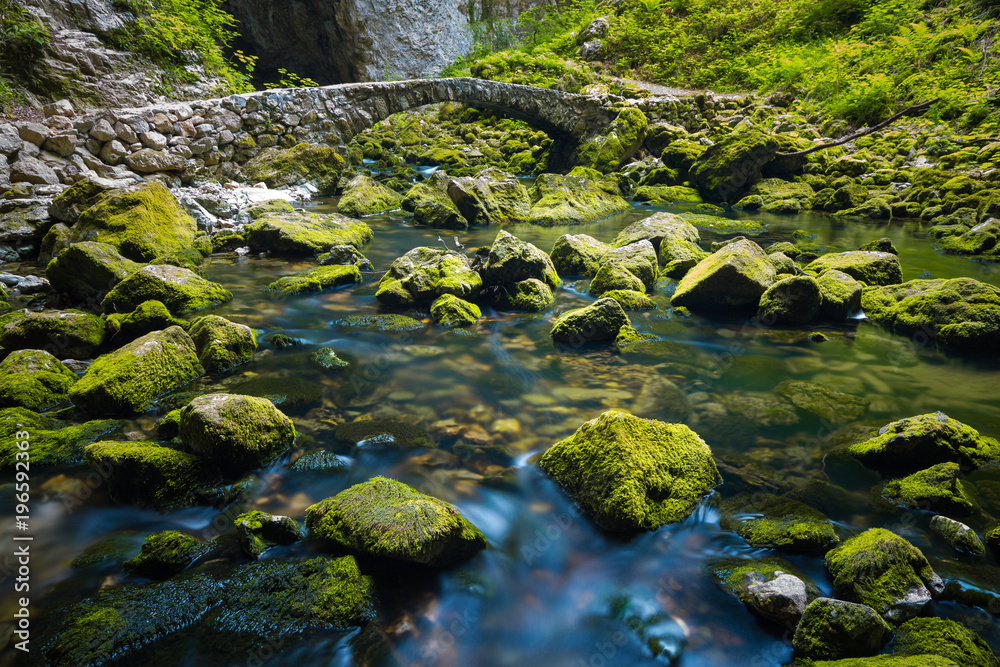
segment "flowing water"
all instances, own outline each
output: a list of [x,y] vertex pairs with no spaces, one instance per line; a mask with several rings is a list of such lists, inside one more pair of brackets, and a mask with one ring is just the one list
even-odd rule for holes
[[[233,291],[235,300],[212,311],[264,331],[288,333],[304,344],[284,350],[265,349],[255,361],[226,375],[200,380],[200,387],[230,387],[250,377],[272,373],[303,378],[318,395],[284,408],[306,437],[294,454],[325,447],[351,460],[347,472],[291,472],[286,457],[258,475],[246,506],[301,519],[307,506],[377,474],[394,477],[452,503],[485,533],[491,548],[458,568],[416,580],[384,574],[379,580],[385,630],[394,657],[403,665],[662,665],[675,652],[680,665],[782,665],[791,657],[790,635],[758,619],[715,584],[705,565],[718,557],[756,558],[765,555],[717,526],[717,512],[708,501],[688,521],[631,537],[606,534],[575,512],[572,502],[531,463],[533,456],[610,407],[625,408],[647,417],[684,418],[710,444],[717,458],[735,467],[765,463],[787,489],[826,478],[863,497],[877,477],[845,457],[830,455],[852,424],[832,424],[802,413],[794,423],[771,424],[734,410],[733,398],[769,391],[786,379],[802,379],[870,399],[869,426],[939,409],[989,434],[1000,435],[1000,398],[996,355],[961,356],[889,334],[859,318],[841,325],[792,330],[759,328],[751,320],[677,316],[668,306],[674,281],[662,280],[654,296],[657,310],[628,313],[635,328],[673,342],[657,353],[620,355],[605,345],[558,351],[546,336],[557,313],[591,302],[586,280],[566,280],[549,309],[537,314],[485,312],[482,320],[466,332],[437,327],[421,312],[425,328],[399,333],[336,324],[349,315],[378,313],[376,271],[357,287],[281,299],[264,293],[266,283],[309,266],[270,259],[219,257],[210,259],[203,273]],[[101,486],[91,490],[85,469],[35,472],[33,598],[43,611],[92,594],[103,585],[123,581],[118,569],[74,570],[69,564],[87,545],[130,530],[134,551],[145,535],[171,528],[210,538],[228,529],[237,511],[197,507],[165,514],[112,504]],[[761,216],[768,228],[754,239],[764,247],[803,229],[828,251],[846,250],[887,235],[899,250],[905,278],[971,276],[1000,285],[1000,274],[992,267],[936,253],[915,222],[869,223],[805,214],[798,216]],[[958,555],[927,533],[928,514],[908,512],[878,513],[863,503],[831,517],[846,535],[876,525],[889,527],[924,549],[934,564],[972,564],[987,573],[994,562]],[[439,439],[441,447],[404,452],[365,443],[355,448],[340,447],[333,436],[333,425],[367,414],[417,421]],[[417,227],[404,215],[368,217],[376,240],[363,250],[378,270],[416,245],[454,245],[454,232]],[[283,640],[281,651],[248,656],[239,664],[304,665],[351,664],[351,634],[328,632]],[[501,227],[547,251],[562,233],[586,233],[608,243],[624,226],[661,208],[643,206],[589,225],[544,228],[521,224]],[[187,632],[143,658],[142,664],[235,664],[206,654],[206,639]],[[640,616],[659,615],[654,634],[666,652],[657,660],[632,625],[613,613],[612,602],[624,596]],[[984,612],[952,603],[935,603],[934,613],[969,621],[994,648],[1000,648],[998,627]],[[352,364],[340,373],[324,374],[308,365],[307,354],[327,345]],[[787,557],[829,594],[821,558]],[[497,225],[458,234],[467,251],[493,242]],[[302,543],[270,550],[264,558],[308,555],[315,547]],[[126,425],[124,431],[149,432],[160,411]],[[730,236],[702,230],[704,245]],[[310,210],[332,211],[334,202],[317,201]],[[811,331],[826,333],[827,342],[811,342]],[[10,543],[5,525],[0,542]]]

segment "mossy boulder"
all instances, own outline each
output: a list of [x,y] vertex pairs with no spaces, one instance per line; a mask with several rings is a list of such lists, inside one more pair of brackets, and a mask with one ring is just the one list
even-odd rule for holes
[[888,622],[897,624],[916,616],[932,597],[944,591],[944,584],[931,567],[921,551],[904,539],[882,528],[873,528],[851,538],[826,554],[825,561],[833,581],[833,592],[838,598],[870,606]]
[[952,620],[933,617],[921,617],[909,620],[899,626],[895,632],[891,649],[893,656],[910,656],[935,655],[949,660],[961,667],[996,667],[1000,662],[987,643],[973,631]]
[[346,285],[361,284],[362,276],[357,266],[351,265],[330,265],[314,267],[291,276],[285,276],[267,285],[265,291],[289,296],[305,293],[315,293],[328,289]]
[[157,300],[149,300],[141,303],[130,312],[109,314],[106,319],[106,324],[111,340],[118,344],[124,343],[151,332],[161,330],[175,325],[184,328],[188,327],[188,322],[174,317],[165,304]]
[[124,257],[139,262],[148,262],[158,257],[186,250],[192,246],[198,228],[195,220],[186,213],[172,193],[159,182],[155,181],[108,192],[93,205],[82,212],[77,223],[72,226],[71,243],[91,241],[110,244]]
[[814,382],[795,380],[785,380],[774,389],[774,393],[787,399],[799,409],[835,424],[845,424],[862,418],[866,412],[870,403],[869,399],[837,391]]
[[899,285],[866,288],[862,295],[862,307],[870,320],[903,334],[922,333],[942,344],[955,347],[990,350],[1000,344],[1000,288],[969,278],[949,279],[915,279]]
[[998,241],[1000,241],[1000,220],[992,218],[978,224],[962,233],[944,236],[938,240],[937,247],[945,253],[968,255],[995,255],[999,253]]
[[380,281],[376,297],[379,303],[388,306],[404,306],[429,304],[444,294],[451,294],[464,299],[476,299],[482,290],[483,282],[480,273],[472,268],[468,259],[463,254],[434,247],[419,247],[409,251],[395,260]]
[[950,516],[964,517],[972,514],[975,507],[970,488],[961,480],[962,472],[960,466],[952,461],[935,465],[900,479],[889,480],[881,485],[877,492],[882,499],[900,507],[908,509],[926,509]]
[[89,359],[100,349],[105,339],[105,323],[98,317],[92,314],[74,310],[57,311],[57,310],[37,312],[28,311],[21,316],[9,320],[0,331],[0,347],[10,350],[29,349],[42,349],[60,359]]
[[234,522],[243,552],[252,559],[256,559],[271,547],[291,544],[302,539],[302,532],[299,523],[292,517],[269,514],[265,512],[255,510],[239,515]]
[[623,532],[653,530],[663,525],[684,520],[693,512],[696,506],[721,480],[708,445],[686,426],[639,418],[621,411],[610,410],[581,426],[574,434],[550,447],[539,460],[539,466],[551,477],[604,529]]
[[875,437],[848,446],[848,453],[869,468],[887,472],[902,471],[915,471],[941,463],[957,461],[965,468],[977,468],[996,461],[1000,458],[1000,442],[991,437],[982,435],[975,429],[938,411],[903,419],[884,425]]
[[200,457],[163,446],[146,442],[120,442],[102,441],[88,445],[85,449],[86,458],[99,474],[106,476],[109,491],[113,499],[121,503],[148,506],[163,511],[189,506],[195,502],[198,490],[222,482],[218,470]]
[[424,323],[414,318],[398,314],[383,313],[370,315],[354,315],[336,320],[335,325],[352,328],[365,327],[371,327],[381,332],[404,332],[420,330],[426,327]]
[[583,176],[554,174],[546,173],[539,176],[528,192],[530,201],[529,222],[541,225],[570,224],[592,221],[610,214],[630,210],[630,205],[618,195],[610,194],[601,188],[597,182]]
[[932,518],[929,526],[931,531],[943,537],[956,551],[976,556],[986,556],[986,547],[982,540],[975,531],[965,524],[944,516],[939,515]]
[[806,608],[796,628],[793,641],[796,654],[809,659],[817,660],[872,656],[878,652],[891,634],[892,629],[875,610],[868,606],[824,597],[814,600]]
[[314,183],[321,194],[332,194],[336,189],[341,174],[347,163],[336,151],[335,147],[301,143],[288,149],[270,148],[266,149],[242,166],[246,180],[253,182],[263,182],[272,188],[280,188],[309,182]]
[[488,285],[505,285],[533,278],[543,281],[551,288],[555,289],[560,285],[561,281],[549,255],[532,244],[524,241],[502,229],[497,235],[490,249],[482,274],[484,282]]
[[119,414],[140,412],[149,408],[154,399],[172,391],[201,375],[205,371],[198,360],[195,344],[182,328],[174,326],[162,331],[153,332],[95,360],[85,374],[69,391],[69,398],[86,413],[108,413]]
[[480,308],[476,305],[450,294],[444,294],[437,298],[430,306],[431,317],[442,325],[450,327],[472,325],[483,315]]
[[759,549],[771,549],[793,553],[824,553],[841,542],[837,531],[826,516],[805,504],[789,498],[760,493],[752,495],[741,495],[728,499],[720,505],[721,516],[719,523],[720,528],[733,531],[747,542],[751,547]]
[[56,290],[78,301],[97,303],[122,280],[139,269],[142,265],[125,258],[110,244],[89,241],[71,244],[51,260],[46,268],[46,277]]
[[196,319],[191,323],[189,334],[196,347],[199,361],[207,372],[216,372],[230,369],[251,360],[258,346],[252,329],[244,325],[232,322],[219,316],[211,315]]
[[550,334],[554,342],[575,347],[590,342],[614,341],[622,327],[629,325],[629,318],[617,301],[607,298],[601,298],[592,304],[583,308],[571,310],[560,315],[553,324]]
[[612,247],[585,234],[572,235],[563,233],[555,242],[550,253],[550,258],[557,272],[561,275],[571,275],[592,276],[597,272],[602,259]]
[[861,310],[863,286],[851,276],[841,271],[835,269],[824,271],[817,280],[821,292],[822,302],[819,313],[820,316],[831,321],[840,322]]
[[350,362],[347,361],[338,356],[336,352],[331,348],[327,347],[322,347],[310,353],[308,359],[310,364],[322,370],[327,371],[342,369],[350,366]]
[[374,214],[398,208],[403,200],[403,196],[382,184],[375,181],[365,174],[359,174],[348,183],[338,205],[337,211],[344,215],[352,217],[360,217]]
[[627,107],[621,111],[605,132],[581,144],[574,155],[573,162],[577,165],[590,167],[602,173],[610,173],[616,170],[635,154],[643,142],[648,122],[642,111],[633,107]]
[[447,192],[447,180],[441,180],[432,176],[430,182],[417,183],[407,192],[401,204],[403,209],[413,213],[413,219],[415,223],[439,228],[463,230],[468,227],[468,222],[451,199]]
[[821,288],[817,280],[811,276],[803,275],[781,279],[770,286],[761,297],[758,308],[757,319],[764,324],[801,325],[813,322],[820,311],[823,298]]
[[659,253],[662,242],[669,239],[682,239],[694,244],[701,243],[700,234],[697,228],[688,221],[677,215],[665,212],[657,212],[650,216],[634,222],[617,234],[611,245],[615,247],[623,247],[641,240],[648,240]]
[[179,434],[187,449],[214,463],[227,474],[234,477],[267,464],[289,448],[295,437],[295,429],[291,421],[266,398],[226,394],[208,394],[196,398],[181,409]]
[[847,251],[849,252],[827,254],[816,259],[806,266],[805,270],[821,274],[829,270],[837,270],[869,285],[893,285],[902,282],[902,271],[898,256],[894,254],[874,251]]
[[210,542],[174,531],[165,531],[151,536],[143,543],[140,553],[123,564],[124,570],[128,573],[152,579],[160,580],[167,579],[181,572],[194,562],[212,551],[214,546]]
[[659,277],[659,266],[656,250],[649,240],[643,239],[627,245],[614,248],[607,253],[601,262],[608,263],[613,263],[627,270],[640,279],[647,291],[653,290]]
[[49,215],[57,220],[72,225],[76,223],[82,212],[98,201],[101,195],[110,189],[104,185],[89,178],[84,178],[72,185],[54,198],[49,208]]
[[67,400],[67,392],[77,380],[77,376],[54,356],[43,350],[20,350],[10,353],[0,364],[0,407],[21,407],[37,411],[51,408]]
[[493,301],[493,306],[499,310],[512,311],[537,312],[545,308],[555,300],[552,291],[546,283],[533,277],[516,282],[501,286],[494,294]]
[[450,504],[419,492],[403,483],[383,477],[376,477],[345,490],[308,508],[306,514],[306,524],[311,536],[332,542],[360,553],[380,559],[436,567],[448,567],[467,560],[486,547],[485,537]]
[[779,276],[783,274],[790,275],[797,275],[797,268],[795,263],[792,259],[780,252],[773,252],[768,254],[768,258],[774,266],[776,271]]
[[514,221],[527,221],[530,216],[530,200],[527,189],[513,175],[495,168],[487,168],[473,177],[452,178],[448,183],[447,190],[448,195],[462,216],[471,224],[491,224]]
[[122,422],[115,420],[96,420],[74,425],[62,421],[41,416],[24,408],[0,408],[0,471],[11,472],[15,471],[18,451],[16,433],[22,430],[30,431],[31,467],[39,469],[49,467],[80,464],[86,461],[84,450],[86,446],[98,440],[120,427]]
[[751,610],[786,627],[795,627],[809,602],[821,596],[820,591],[812,581],[788,562],[775,557],[744,559],[729,558],[710,562],[707,567],[715,581],[726,591],[738,599]]
[[751,128],[735,131],[705,150],[690,169],[691,180],[705,199],[716,201],[726,201],[760,178],[762,167],[773,159],[778,148],[778,143],[774,137],[757,128]]
[[657,307],[656,303],[648,296],[644,292],[627,290],[609,290],[600,295],[604,298],[610,298],[618,302],[623,310],[655,310]]
[[363,222],[338,214],[325,214],[294,211],[263,214],[245,228],[247,244],[252,252],[268,252],[283,255],[303,256],[319,254],[334,246],[347,245],[359,249],[373,238],[374,234],[370,227]]
[[799,210],[807,210],[811,208],[815,192],[812,187],[805,183],[795,183],[776,178],[766,178],[755,183],[749,188],[747,196],[734,205],[738,208],[744,208],[752,210],[759,209],[775,212],[795,212]]
[[102,301],[102,306],[107,313],[132,311],[144,302],[151,300],[161,301],[175,315],[187,314],[231,300],[233,296],[231,292],[217,283],[202,278],[190,270],[170,265],[147,265],[129,276],[114,287]]
[[695,310],[725,310],[733,312],[749,312],[757,308],[762,295],[775,282],[776,272],[764,251],[754,242],[744,239],[727,245],[701,261],[686,273],[679,283],[671,300],[672,305],[685,307]]
[[622,262],[616,261],[608,261],[603,263],[597,273],[591,281],[587,292],[594,296],[600,296],[611,290],[624,290],[645,293],[646,288],[642,281],[624,266]]
[[638,202],[654,204],[671,204],[679,202],[702,203],[702,198],[696,189],[678,185],[639,185],[632,193],[633,199]]

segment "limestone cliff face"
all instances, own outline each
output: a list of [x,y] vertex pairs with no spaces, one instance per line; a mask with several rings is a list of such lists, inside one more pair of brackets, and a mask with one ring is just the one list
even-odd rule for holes
[[473,43],[468,28],[471,13],[474,19],[486,15],[515,17],[528,7],[544,3],[548,0],[352,0],[227,0],[223,7],[238,19],[243,37],[241,48],[260,57],[258,71],[265,81],[277,82],[279,66],[323,84],[386,80],[434,75],[458,56],[467,52]]

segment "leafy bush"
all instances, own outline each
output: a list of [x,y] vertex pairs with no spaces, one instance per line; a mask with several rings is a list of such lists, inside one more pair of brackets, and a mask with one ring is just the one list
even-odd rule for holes
[[20,67],[30,67],[50,38],[49,29],[12,0],[0,0],[0,61]]

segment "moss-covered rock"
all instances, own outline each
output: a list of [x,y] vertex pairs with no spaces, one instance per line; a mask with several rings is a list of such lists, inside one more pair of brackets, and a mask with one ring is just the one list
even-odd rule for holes
[[938,240],[937,247],[945,253],[968,255],[996,255],[1000,250],[998,243],[1000,239],[1000,220],[991,218],[960,234],[946,235]]
[[285,276],[267,285],[265,291],[278,294],[291,295],[320,292],[325,289],[361,283],[362,277],[358,267],[353,264],[349,265],[330,265],[314,267],[291,276]]
[[571,310],[559,316],[553,325],[550,335],[555,342],[571,346],[576,346],[590,342],[613,341],[621,328],[629,325],[629,318],[617,301],[607,298],[601,298],[594,303],[583,308]]
[[780,252],[773,252],[768,254],[768,257],[775,269],[778,275],[786,274],[787,275],[797,275],[797,268],[794,260]]
[[179,434],[187,449],[214,463],[227,474],[235,477],[245,472],[264,466],[289,448],[295,437],[295,429],[291,421],[266,398],[225,394],[208,394],[196,398],[181,409]]
[[230,369],[251,360],[258,346],[252,328],[232,322],[219,316],[211,315],[196,319],[191,323],[189,334],[196,347],[199,361],[207,372],[216,372]]
[[55,289],[79,301],[97,303],[122,280],[139,269],[142,265],[127,259],[117,252],[115,247],[106,243],[90,242],[81,242],[70,245],[49,262],[46,268],[46,277]]
[[177,315],[190,313],[214,305],[226,302],[232,299],[232,293],[220,285],[202,278],[190,270],[169,265],[147,265],[129,276],[114,287],[103,299],[102,306],[107,313],[132,311],[144,302],[152,300],[160,301],[173,313]]
[[218,484],[221,480],[218,470],[198,456],[148,442],[120,442],[102,441],[88,445],[85,449],[86,458],[98,472],[106,477],[110,494],[117,502],[151,507],[164,511],[190,505],[195,501],[197,491],[204,487]]
[[335,147],[301,143],[288,149],[270,148],[264,150],[241,167],[248,181],[262,181],[272,188],[280,188],[309,182],[314,183],[321,194],[332,194],[336,189],[341,174],[347,163],[336,151]]
[[482,290],[483,282],[479,272],[473,269],[465,256],[456,252],[434,247],[419,247],[409,251],[395,260],[380,281],[376,297],[380,304],[391,306],[405,306],[431,303],[443,294],[451,294],[464,299],[475,299]]
[[823,318],[837,322],[843,321],[861,309],[862,293],[863,287],[859,282],[849,275],[841,271],[833,269],[824,271],[817,280],[822,296],[822,303],[819,314]]
[[642,111],[633,107],[624,108],[603,134],[581,144],[577,149],[573,160],[575,164],[592,168],[602,173],[609,173],[615,171],[637,151],[643,142],[648,122]]
[[947,462],[938,464],[912,474],[904,478],[887,481],[877,490],[881,498],[897,506],[909,509],[926,509],[952,516],[968,516],[973,513],[975,505],[969,489],[961,479],[961,469],[957,463]]
[[376,314],[372,315],[354,315],[334,321],[336,325],[350,328],[363,327],[372,327],[381,332],[400,332],[415,331],[426,327],[424,323],[411,317],[397,314]]
[[181,572],[194,562],[212,551],[214,545],[201,539],[174,531],[165,531],[149,537],[143,544],[139,554],[124,563],[125,572],[152,579],[163,580]]
[[74,310],[57,311],[52,310],[39,312],[29,311],[18,317],[10,319],[0,330],[0,347],[10,350],[29,349],[42,349],[60,359],[87,359],[92,357],[101,347],[105,339],[105,323],[98,317],[92,314]]
[[546,282],[533,278],[520,281],[500,286],[493,296],[493,306],[499,310],[514,311],[536,312],[545,308],[555,300],[553,294]]
[[787,277],[776,282],[767,289],[761,297],[756,318],[765,324],[780,324],[799,325],[811,323],[816,319],[822,304],[822,292],[818,281],[810,275]]
[[682,278],[671,300],[672,305],[687,307],[691,309],[745,311],[756,309],[762,295],[775,282],[776,273],[766,254],[756,243],[745,239],[727,245],[701,261]]
[[158,257],[185,250],[192,246],[197,229],[195,220],[187,214],[170,191],[160,183],[155,181],[108,192],[93,205],[82,212],[77,223],[72,228],[71,243],[93,241],[110,244],[124,257],[139,262],[148,262]]
[[897,624],[916,616],[932,597],[943,591],[944,585],[920,550],[902,538],[882,528],[873,528],[851,538],[826,554],[825,561],[833,580],[833,592],[839,598],[868,605],[889,622]]
[[786,627],[795,627],[807,605],[822,594],[811,580],[789,563],[773,556],[749,560],[731,558],[710,562],[708,568],[716,582],[725,590],[738,599],[751,610]]
[[987,643],[974,632],[952,620],[932,617],[922,617],[909,620],[898,627],[894,635],[891,650],[893,656],[908,656],[935,655],[949,660],[961,667],[996,667],[1000,662]]
[[620,290],[644,293],[646,288],[642,281],[624,266],[622,262],[612,260],[603,263],[597,273],[591,281],[588,291],[592,296],[599,296],[611,290]]
[[110,334],[110,338],[114,343],[119,345],[151,332],[161,330],[175,325],[185,328],[189,325],[186,321],[173,317],[166,305],[157,300],[149,300],[141,303],[130,312],[109,314],[106,319],[106,326]]
[[633,199],[638,202],[657,204],[671,204],[679,202],[702,203],[702,198],[696,189],[678,185],[640,185],[632,192]]
[[776,178],[768,178],[756,182],[749,188],[747,196],[734,205],[738,208],[745,208],[751,210],[761,209],[772,212],[795,212],[812,208],[814,193],[813,188],[805,183],[795,183]]
[[359,217],[370,215],[398,208],[403,200],[403,196],[382,184],[375,181],[365,174],[360,174],[352,179],[348,184],[338,204],[338,212],[346,216]]
[[690,169],[691,180],[706,199],[724,201],[730,200],[746,186],[759,179],[762,167],[773,158],[778,148],[778,144],[774,137],[755,127],[731,133],[720,141],[707,148]]
[[837,270],[869,285],[892,285],[902,282],[902,271],[898,256],[891,253],[868,251],[850,251],[841,253],[833,253],[821,256],[806,266],[805,270],[821,274],[826,271]]
[[323,214],[294,211],[263,214],[245,228],[247,244],[252,252],[268,252],[287,255],[314,255],[328,250],[333,246],[348,245],[359,249],[373,238],[374,234],[370,227],[363,222],[338,214]]
[[72,225],[76,223],[82,212],[98,201],[103,193],[107,192],[109,188],[98,182],[89,178],[84,178],[72,185],[54,198],[49,208],[50,216],[62,222]]
[[630,209],[629,203],[617,195],[610,194],[601,188],[597,182],[583,176],[565,175],[547,173],[539,176],[529,190],[530,207],[529,221],[535,224],[548,225],[588,222],[613,213],[625,211]]
[[1000,444],[994,438],[982,435],[970,426],[937,412],[902,419],[883,426],[875,437],[850,445],[847,452],[867,467],[883,471],[915,471],[948,461],[958,461],[963,467],[976,468],[995,461],[1000,457]]
[[351,487],[334,496],[309,507],[306,516],[306,525],[312,536],[338,544],[366,555],[387,560],[437,567],[447,567],[466,560],[486,547],[485,537],[450,504],[419,492],[403,483],[383,477],[377,477]]
[[642,281],[646,291],[653,290],[659,277],[659,268],[656,250],[649,240],[643,239],[624,246],[614,248],[607,253],[602,261],[606,263],[613,263],[627,270]]
[[77,380],[77,376],[54,356],[43,350],[18,350],[7,356],[0,364],[0,407],[21,407],[37,411],[53,407],[67,400],[67,392]]
[[23,408],[0,408],[0,471],[15,471],[18,451],[16,433],[26,429],[30,434],[31,468],[42,468],[67,465],[77,465],[85,462],[84,449],[88,445],[120,427],[121,422],[114,420],[96,420],[76,425],[69,425],[65,422],[40,416]]
[[816,660],[871,656],[876,654],[891,634],[891,627],[869,606],[824,597],[813,600],[805,610],[794,634],[793,645],[797,655]]
[[615,531],[653,530],[665,524],[681,521],[689,516],[699,501],[721,482],[708,445],[686,426],[639,418],[618,410],[611,410],[582,425],[572,436],[551,446],[539,460],[539,466],[550,476],[604,529]]
[[483,279],[487,285],[505,285],[533,278],[544,282],[554,290],[562,283],[548,254],[531,244],[519,239],[505,230],[501,230],[497,235],[492,245],[482,272]]
[[858,249],[862,251],[869,251],[884,252],[898,255],[898,251],[889,237],[882,237],[862,245]]
[[785,380],[774,389],[774,393],[786,398],[798,408],[834,424],[844,424],[858,420],[866,413],[870,403],[869,399],[833,390],[814,382],[791,380]]
[[451,294],[444,294],[437,298],[430,306],[430,312],[433,319],[443,325],[449,327],[470,325],[475,323],[482,315],[480,308],[476,305],[459,298]]
[[448,195],[462,216],[471,224],[491,224],[514,221],[524,221],[530,218],[530,200],[527,189],[513,175],[494,168],[487,168],[473,177],[452,178],[448,183],[447,190]]
[[952,547],[958,551],[976,556],[986,556],[986,547],[981,538],[967,525],[944,516],[939,515],[932,518],[930,522],[931,531],[943,537]]
[[274,515],[255,510],[239,515],[234,522],[237,530],[242,550],[252,559],[256,559],[268,549],[274,546],[289,545],[303,538],[300,524],[293,518],[286,516]]
[[311,353],[308,357],[310,364],[322,370],[327,371],[345,368],[350,366],[349,362],[339,357],[335,351],[328,347],[322,347]]
[[824,553],[841,542],[834,525],[821,512],[793,499],[761,493],[752,495],[741,495],[728,499],[720,505],[721,516],[719,523],[721,529],[734,531],[753,548],[778,550],[793,553]]
[[[448,181],[446,175],[442,172],[435,172],[429,182],[415,184],[406,194],[401,204],[403,209],[412,212],[415,223],[439,228],[465,230],[468,226],[468,222],[458,209],[447,192]],[[436,176],[440,173],[441,177]]]
[[616,248],[626,246],[641,240],[648,240],[659,253],[663,241],[680,239],[695,244],[701,243],[700,235],[696,227],[686,220],[677,215],[665,212],[657,212],[651,216],[634,222],[617,234],[611,245]]
[[147,409],[155,398],[172,391],[202,374],[204,370],[198,360],[195,345],[186,332],[175,326],[162,331],[150,333],[94,361],[82,378],[70,389],[69,396],[73,403],[88,413],[135,413]]
[[653,300],[643,292],[626,290],[610,290],[600,295],[604,298],[609,298],[617,301],[623,310],[654,310],[658,307]]
[[564,234],[556,240],[550,253],[550,257],[554,267],[560,275],[574,275],[591,276],[596,273],[603,258],[612,247],[585,234],[574,235]]
[[969,278],[950,279],[915,279],[899,285],[866,288],[862,295],[862,307],[870,320],[904,334],[920,333],[931,337],[939,343],[956,347],[988,350],[1000,345],[1000,288]]

